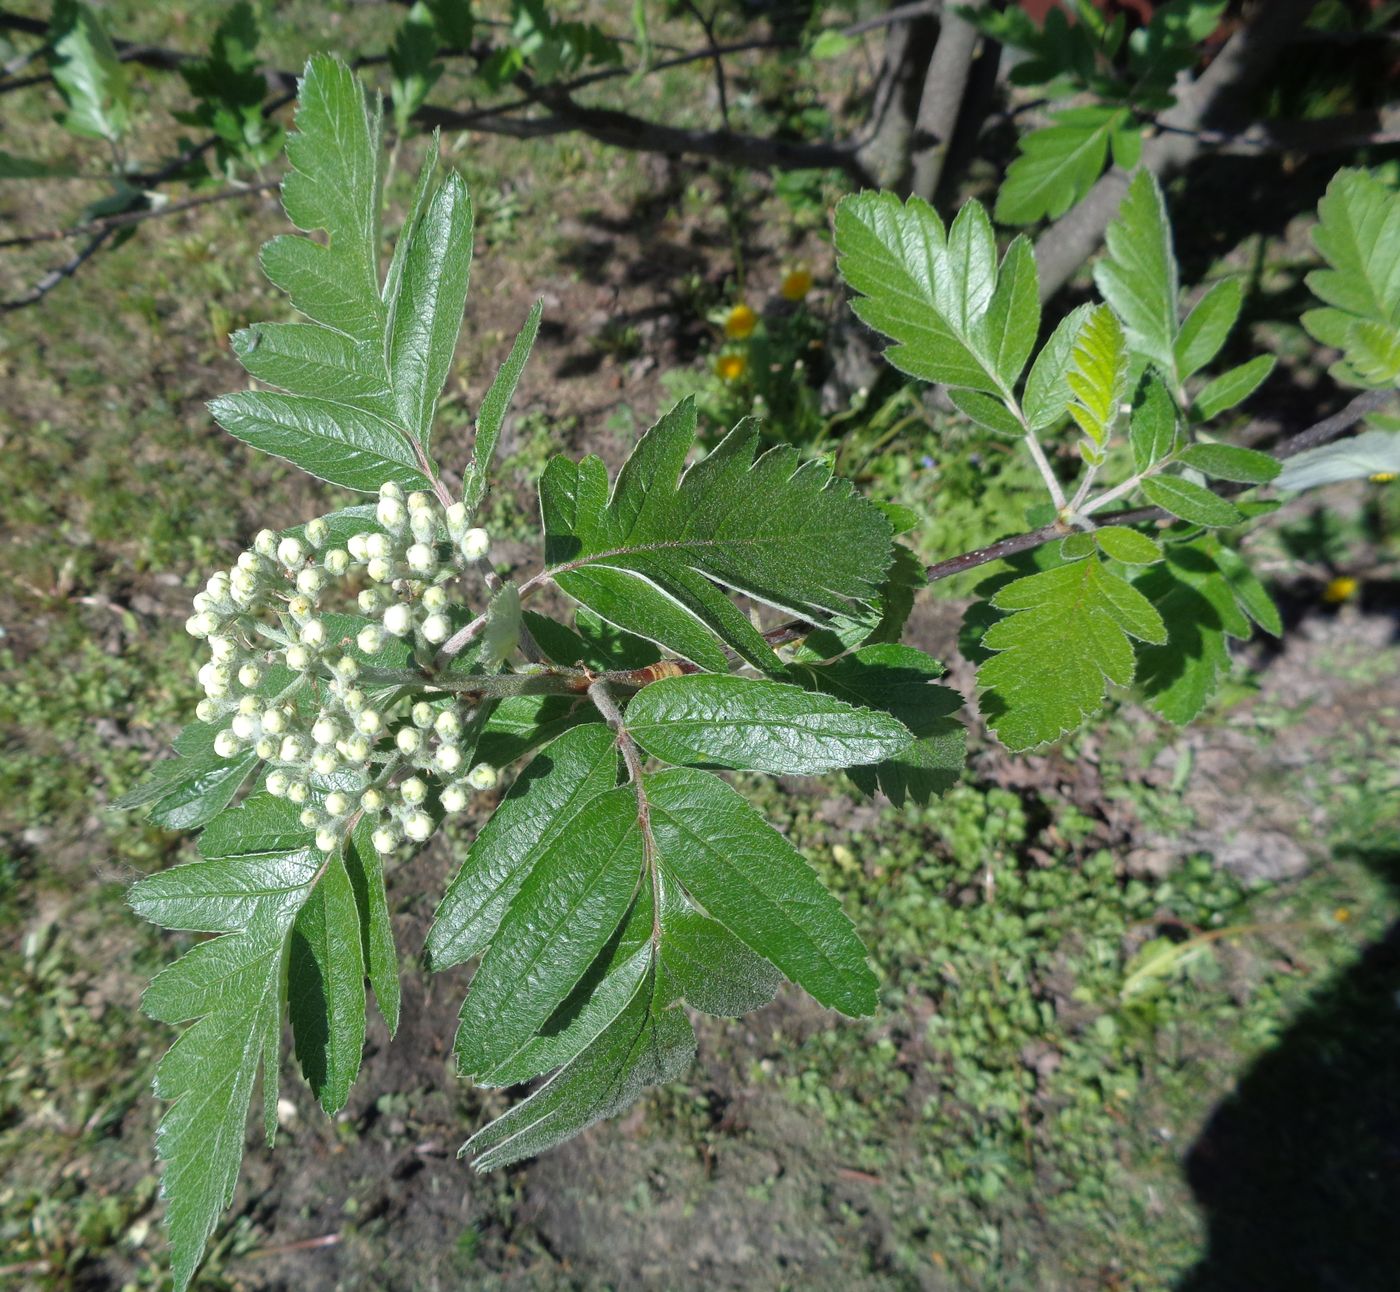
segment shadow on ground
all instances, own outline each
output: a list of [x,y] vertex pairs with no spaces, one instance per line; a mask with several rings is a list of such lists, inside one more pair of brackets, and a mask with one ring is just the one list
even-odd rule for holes
[[[1241,1080],[1236,1092],[1215,1111],[1187,1157],[1186,1175],[1209,1224],[1206,1256],[1178,1286],[1177,1292],[1377,1292],[1395,1288],[1400,1259],[1400,1227],[1394,1220],[1400,1186],[1400,923],[1396,923],[1347,971],[1328,987]],[[1360,857],[1400,891],[1400,838],[1390,837]]]

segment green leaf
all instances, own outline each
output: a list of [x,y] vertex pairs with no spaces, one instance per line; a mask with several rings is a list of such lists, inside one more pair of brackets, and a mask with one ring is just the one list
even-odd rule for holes
[[1030,224],[1044,218],[1057,219],[1085,195],[1102,174],[1107,158],[1110,139],[1131,120],[1127,109],[1115,107],[1088,107],[1058,112],[1053,119],[1056,124],[1021,137],[1020,152],[1009,168],[998,194],[995,215],[998,223],[1015,225]]
[[1193,414],[1198,420],[1207,421],[1224,411],[1237,405],[1250,396],[1267,378],[1275,367],[1276,359],[1274,355],[1261,355],[1224,373],[1207,384],[1198,394],[1193,403]]
[[1345,480],[1400,473],[1400,433],[1391,430],[1373,429],[1342,440],[1294,455],[1285,460],[1274,483],[1278,489],[1295,491]]
[[299,396],[308,396],[348,405],[383,418],[393,418],[394,410],[386,372],[374,345],[356,341],[340,331],[310,323],[262,323],[235,332],[230,339],[236,357],[254,378]]
[[913,740],[908,730],[892,717],[788,684],[726,675],[695,675],[664,679],[642,688],[626,710],[626,729],[646,752],[668,763],[766,771],[776,774],[815,774],[857,764],[878,762],[907,748]]
[[1182,462],[1210,477],[1244,484],[1261,484],[1274,480],[1279,474],[1281,468],[1278,460],[1264,453],[1236,446],[1213,443],[1196,443],[1187,447],[1179,457]]
[[158,763],[142,782],[114,803],[114,809],[125,810],[152,805],[149,816],[154,823],[170,830],[185,830],[197,828],[212,820],[229,804],[247,779],[257,761],[251,750],[232,759],[225,759],[213,751],[214,739],[225,724],[196,722],[185,727],[174,743],[176,756]]
[[1215,282],[1195,305],[1182,324],[1173,349],[1175,368],[1178,380],[1183,381],[1192,376],[1217,356],[1237,320],[1242,306],[1243,292],[1240,279],[1232,277]]
[[0,148],[0,181],[57,178],[76,178],[78,174],[72,167],[48,163],[38,159],[21,157]]
[[951,401],[957,408],[977,424],[990,431],[1014,439],[1020,439],[1024,434],[1024,428],[1010,409],[1000,400],[977,391],[955,388],[950,388],[948,394]]
[[1094,308],[1079,330],[1073,349],[1073,361],[1065,379],[1075,399],[1069,406],[1069,413],[1091,443],[1090,453],[1097,453],[1109,441],[1128,389],[1128,353],[1122,328],[1112,310],[1100,305]]
[[965,728],[954,716],[962,707],[962,697],[954,690],[934,683],[944,672],[942,665],[916,648],[895,643],[882,643],[863,647],[828,663],[793,669],[803,682],[855,704],[892,715],[915,737],[914,742],[896,754],[872,766],[852,767],[847,776],[866,794],[873,795],[878,788],[898,806],[909,800],[923,804],[950,788],[960,777],[965,760]]
[[476,1153],[475,1168],[483,1172],[542,1153],[601,1120],[614,1116],[635,1102],[646,1087],[678,1078],[691,1065],[695,1050],[695,1036],[682,1009],[668,1008],[660,987],[660,974],[654,964],[643,977],[627,1006],[592,1044],[524,1101],[472,1137],[461,1152]]
[[359,908],[341,855],[333,854],[325,860],[323,875],[296,915],[290,937],[287,970],[289,1011],[295,1042],[295,1051],[305,1077],[327,1114],[332,1116],[344,1106],[360,1065],[365,1029],[365,976]]
[[1139,592],[1092,557],[1014,580],[1000,588],[990,603],[995,609],[1015,612],[993,624],[982,637],[982,646],[996,653],[978,669],[982,711],[995,735],[1011,749],[1028,749],[1055,739],[1074,728],[1103,704],[1109,682],[1126,685],[1133,680],[1134,664],[1130,636],[1147,641],[1164,641],[1167,633],[1159,615]]
[[1075,349],[1080,333],[1093,310],[1091,305],[1081,305],[1064,317],[1040,351],[1027,378],[1023,398],[1023,411],[1032,430],[1041,431],[1057,424],[1068,409],[1072,396],[1067,378],[1073,366]]
[[1352,323],[1347,334],[1346,363],[1368,385],[1378,387],[1394,385],[1400,377],[1400,326],[1372,321],[1358,320]]
[[550,661],[565,667],[585,666],[600,671],[637,669],[656,662],[662,657],[653,643],[619,631],[581,607],[575,617],[576,629],[570,629],[550,618],[528,611],[523,613],[523,620],[535,641]]
[[1177,433],[1177,405],[1159,378],[1149,375],[1132,411],[1129,432],[1135,467],[1138,472],[1144,472],[1172,451],[1175,446]]
[[[520,377],[536,338],[542,315],[543,301],[536,301],[510,351],[487,392],[478,411],[473,449],[473,463],[483,491],[487,472],[493,459],[500,432]],[[474,507],[477,501],[463,496],[469,507]]]
[[1234,505],[1202,486],[1177,476],[1158,475],[1146,478],[1141,483],[1142,492],[1150,503],[1185,521],[1209,527],[1222,527],[1237,524],[1242,520],[1242,515]]
[[1163,197],[1155,176],[1145,168],[1133,176],[1115,219],[1106,230],[1107,255],[1094,266],[1094,280],[1102,295],[1122,320],[1129,346],[1154,364],[1173,381],[1177,381],[1175,352],[1178,330],[1179,281],[1170,225]]
[[412,116],[422,105],[444,69],[436,60],[438,40],[433,16],[426,5],[419,3],[412,6],[397,34],[388,55],[395,124],[400,136],[407,132]]
[[375,493],[384,481],[393,481],[408,489],[431,488],[407,440],[388,421],[324,399],[271,392],[244,392],[218,397],[208,404],[217,421],[233,436],[263,451],[285,459],[323,480],[365,493]]
[[367,977],[374,992],[377,1005],[392,1037],[397,1030],[401,999],[398,972],[398,955],[388,904],[381,856],[372,844],[374,821],[366,814],[356,825],[349,837],[344,853],[344,866],[355,897],[362,933],[362,955]]
[[861,320],[896,343],[885,355],[896,368],[921,379],[1002,396],[1009,395],[1011,382],[1003,372],[1019,372],[1035,340],[1039,315],[1033,255],[1027,243],[1013,243],[998,274],[994,234],[983,207],[973,200],[965,204],[948,233],[933,208],[915,196],[902,204],[893,193],[866,193],[845,198],[836,209],[835,232],[840,274],[858,295],[851,306]]
[[661,644],[713,672],[727,671],[729,664],[716,636],[761,670],[778,671],[782,665],[752,623],[715,583],[819,624],[877,593],[891,562],[892,534],[889,520],[819,461],[801,462],[794,449],[772,448],[754,459],[759,437],[752,422],[740,423],[706,458],[684,469],[696,432],[696,406],[686,399],[642,437],[609,493],[606,469],[597,457],[576,464],[555,457],[543,475],[540,488],[549,575],[562,590],[619,628]]
[[853,1016],[871,1013],[877,1005],[876,980],[866,961],[865,951],[848,918],[795,849],[756,813],[738,793],[711,773],[674,768],[645,778],[651,823],[663,872],[692,896],[706,912],[753,951],[767,959],[821,1003]]
[[437,910],[424,950],[432,969],[438,971],[483,953],[537,859],[555,850],[577,827],[577,818],[592,801],[616,786],[619,760],[614,736],[602,723],[592,722],[562,734],[531,762],[476,837]]
[[1129,565],[1149,565],[1161,560],[1163,556],[1163,548],[1156,540],[1135,530],[1116,525],[1107,525],[1094,530],[1093,537],[1106,556]]
[[1238,552],[1217,541],[1212,551],[1215,563],[1226,580],[1238,606],[1254,623],[1276,638],[1282,636],[1283,624],[1279,611],[1269,594]]
[[486,1072],[509,1059],[563,1002],[619,926],[635,893],[645,857],[636,796],[631,786],[621,786],[601,793],[581,808],[567,834],[557,834],[535,856],[482,959],[461,1012],[455,1047],[460,1071],[467,1076]]
[[390,306],[392,321],[387,337],[387,363],[399,422],[426,450],[431,439],[436,403],[448,375],[461,326],[469,282],[473,229],[473,207],[460,176],[451,172],[432,197],[419,221],[400,235],[409,239],[398,297]]
[[55,84],[68,110],[60,122],[72,133],[117,142],[125,134],[130,122],[130,98],[128,77],[96,12],[89,5],[73,0],[55,0],[49,36],[50,62]]

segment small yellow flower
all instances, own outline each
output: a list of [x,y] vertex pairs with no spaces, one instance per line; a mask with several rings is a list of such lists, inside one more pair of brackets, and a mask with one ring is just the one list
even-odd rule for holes
[[780,293],[784,299],[795,302],[800,301],[811,291],[813,284],[812,273],[804,266],[798,266],[788,271],[781,280]]
[[1349,909],[1345,907],[1339,907],[1334,911],[1333,916],[1334,920],[1339,923],[1345,923],[1350,921],[1351,917],[1351,913]]
[[730,339],[743,340],[752,335],[759,317],[747,304],[741,302],[729,310],[724,322],[724,331]]
[[1370,482],[1376,484],[1388,484],[1394,482],[1397,478],[1397,473],[1386,471],[1372,474],[1369,478]]
[[1331,580],[1325,587],[1322,594],[1323,601],[1333,604],[1341,604],[1353,598],[1357,593],[1359,586],[1358,580],[1350,576],[1339,576]]
[[723,381],[732,383],[742,378],[747,369],[747,359],[743,354],[733,353],[727,353],[719,356],[715,363],[715,370],[717,374]]

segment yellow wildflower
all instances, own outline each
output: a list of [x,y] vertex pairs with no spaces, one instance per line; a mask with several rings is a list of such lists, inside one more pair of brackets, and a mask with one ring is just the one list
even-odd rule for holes
[[743,354],[735,353],[727,353],[719,356],[715,363],[715,370],[717,374],[723,381],[732,383],[738,381],[745,373],[747,369],[747,359]]
[[1385,471],[1372,474],[1369,478],[1370,482],[1376,484],[1388,484],[1394,482],[1397,478],[1396,472]]
[[812,273],[804,266],[797,266],[787,272],[781,281],[780,293],[784,299],[795,302],[800,301],[811,291],[813,284]]
[[746,339],[754,332],[758,319],[756,313],[745,303],[741,302],[729,310],[724,322],[724,330],[729,339],[740,340]]
[[1323,600],[1332,604],[1340,604],[1353,598],[1357,593],[1359,586],[1358,580],[1350,576],[1338,576],[1329,581],[1322,593]]
[[1349,909],[1345,907],[1339,907],[1334,911],[1333,916],[1334,920],[1339,923],[1345,923],[1350,921],[1351,917],[1351,913]]

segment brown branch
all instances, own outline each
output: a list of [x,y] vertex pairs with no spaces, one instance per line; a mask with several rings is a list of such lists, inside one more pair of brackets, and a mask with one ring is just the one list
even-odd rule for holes
[[[963,103],[966,88],[980,38],[979,29],[955,11],[944,14],[933,56],[929,61],[915,124],[912,193],[931,203],[938,188],[948,151]],[[981,9],[985,0],[967,0],[966,9]]]
[[117,230],[103,229],[96,233],[82,249],[67,261],[45,273],[33,287],[18,297],[0,302],[0,313],[8,313],[37,303],[64,281],[74,275],[101,247]]
[[1400,107],[1388,106],[1376,110],[1316,119],[1259,122],[1242,131],[1207,129],[1188,130],[1159,123],[1164,132],[1191,136],[1216,155],[1254,156],[1283,152],[1317,154],[1400,142]]
[[[1176,105],[1160,117],[1165,130],[1144,144],[1141,165],[1161,177],[1177,172],[1208,149],[1194,133],[1227,117],[1247,89],[1265,73],[1276,54],[1293,38],[1315,4],[1315,0],[1272,0],[1257,7],[1252,20],[1233,35],[1203,74],[1179,94]],[[1129,174],[1116,168],[1105,174],[1079,203],[1042,233],[1035,243],[1042,301],[1054,296],[1098,248],[1107,227],[1116,214],[1128,184]]]

